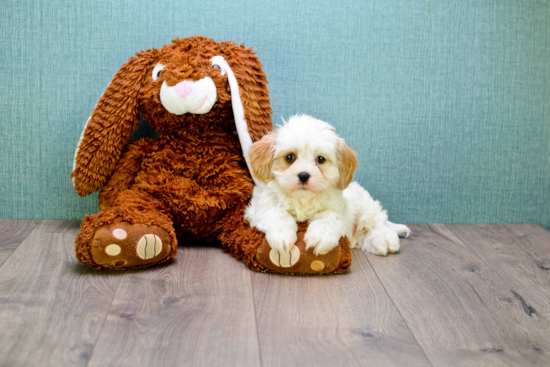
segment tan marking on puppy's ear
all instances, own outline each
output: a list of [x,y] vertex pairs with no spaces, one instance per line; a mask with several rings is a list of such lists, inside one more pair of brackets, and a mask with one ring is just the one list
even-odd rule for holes
[[347,146],[343,140],[340,140],[337,145],[338,166],[340,175],[339,180],[337,185],[342,191],[349,186],[353,179],[355,171],[357,167],[357,158],[355,153],[352,149]]
[[251,167],[254,177],[262,183],[266,183],[272,180],[274,177],[272,173],[272,169],[277,133],[271,133],[267,135],[264,135],[261,139],[253,144],[249,152],[249,156]]
[[139,93],[149,74],[153,64],[160,51],[156,49],[139,52],[121,67],[99,100],[85,128],[76,157],[74,170],[71,175],[74,180],[74,186],[80,196],[84,196],[96,191],[105,184],[115,168],[125,145],[140,122],[141,109],[139,101]]

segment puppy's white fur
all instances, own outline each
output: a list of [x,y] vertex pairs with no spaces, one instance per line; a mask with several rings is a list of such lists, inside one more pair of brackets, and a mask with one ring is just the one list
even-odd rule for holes
[[351,182],[357,165],[355,154],[335,132],[333,127],[327,123],[305,115],[293,116],[274,132],[265,136],[253,145],[249,153],[252,171],[256,179],[260,182],[254,189],[250,204],[245,213],[245,218],[250,224],[266,234],[266,239],[271,247],[281,252],[288,252],[297,242],[297,222],[309,221],[309,225],[304,238],[306,245],[306,249],[313,248],[316,255],[326,253],[337,246],[341,237],[348,235],[352,248],[360,248],[378,255],[384,255],[399,251],[399,235],[407,235],[411,232],[406,226],[389,222],[386,214],[379,202],[372,199],[368,192],[355,182]]

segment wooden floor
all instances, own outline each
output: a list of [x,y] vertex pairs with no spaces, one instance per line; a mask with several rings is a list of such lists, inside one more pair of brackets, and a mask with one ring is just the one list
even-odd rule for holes
[[79,228],[79,221],[0,220],[0,366],[356,366],[550,366],[550,232],[537,225],[412,225],[413,236],[402,241],[401,253],[384,258],[353,250],[353,266],[347,274],[322,277],[294,277],[255,273],[218,247],[181,247],[177,259],[168,264],[139,271],[113,272],[95,271],[77,262],[74,253],[74,240]]

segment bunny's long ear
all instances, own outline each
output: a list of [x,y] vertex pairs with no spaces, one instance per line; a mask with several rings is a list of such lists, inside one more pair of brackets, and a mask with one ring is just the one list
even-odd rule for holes
[[154,59],[155,50],[147,50],[137,54],[121,67],[99,100],[93,112],[86,125],[77,145],[73,170],[71,175],[75,189],[81,197],[87,195],[102,187],[114,170],[122,151],[132,134],[139,124],[141,111],[139,104],[139,93]]
[[231,91],[232,107],[237,131],[244,156],[252,177],[256,184],[258,183],[248,154],[253,142],[272,131],[271,110],[267,86],[267,79],[258,58],[251,49],[246,49],[242,46],[238,46],[234,43],[229,43],[229,50],[226,54],[226,57],[219,55],[211,58],[212,65],[218,66],[222,74],[227,76]]
[[268,81],[266,75],[262,69],[263,66],[258,57],[251,48],[245,49],[244,46],[238,46],[234,43],[227,61],[234,73],[239,84],[241,97],[243,105],[245,118],[247,122],[250,135],[253,141],[256,141],[273,129],[271,118],[272,113],[267,85]]

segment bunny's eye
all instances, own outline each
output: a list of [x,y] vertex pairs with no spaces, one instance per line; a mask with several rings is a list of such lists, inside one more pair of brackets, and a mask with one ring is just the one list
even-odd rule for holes
[[156,81],[159,77],[161,73],[165,66],[159,63],[154,68],[152,72],[152,79]]

